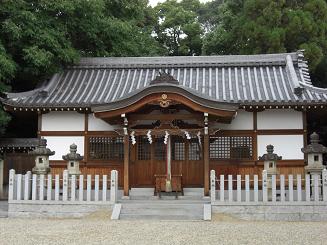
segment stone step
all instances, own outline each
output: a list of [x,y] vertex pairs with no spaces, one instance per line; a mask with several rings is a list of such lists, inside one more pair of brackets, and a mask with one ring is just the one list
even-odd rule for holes
[[178,200],[174,201],[168,200],[157,200],[145,202],[137,202],[134,200],[129,200],[129,202],[122,203],[119,219],[135,219],[168,220],[203,220],[204,208],[204,203],[199,201],[194,202],[190,201],[186,202],[182,202]]
[[142,214],[142,215],[135,214],[131,214],[125,215],[127,214],[121,214],[120,217],[121,220],[182,220],[192,220],[196,221],[203,220],[203,215],[188,215],[190,216],[184,215],[146,215]]
[[142,196],[144,197],[149,196],[153,196],[154,194],[154,188],[131,188],[130,193],[130,195],[131,197],[136,196]]

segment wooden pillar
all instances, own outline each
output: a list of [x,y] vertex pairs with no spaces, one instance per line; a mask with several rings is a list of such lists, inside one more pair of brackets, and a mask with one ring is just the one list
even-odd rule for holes
[[124,135],[124,196],[128,196],[129,194],[129,137],[128,135]]
[[204,149],[203,155],[204,159],[204,195],[207,196],[209,195],[209,155],[209,138],[208,119],[208,114],[206,113],[204,113],[204,145],[203,149]]
[[205,196],[208,196],[209,194],[209,136],[210,135],[206,134],[204,136],[204,155],[203,153],[204,159],[204,192]]
[[124,196],[129,196],[129,154],[130,156],[129,149],[129,142],[128,125],[128,121],[125,115],[126,114],[122,114],[122,118],[124,119]]
[[[308,135],[307,128],[307,112],[305,108],[302,113],[303,127],[303,147],[306,147],[307,145],[307,133]],[[304,160],[306,164],[308,160],[307,158],[309,156],[306,154],[304,154]]]

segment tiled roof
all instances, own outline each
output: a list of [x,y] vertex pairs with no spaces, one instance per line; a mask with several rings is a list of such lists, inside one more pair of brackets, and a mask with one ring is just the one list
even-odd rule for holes
[[298,104],[318,104],[327,102],[327,90],[312,86],[306,62],[301,51],[294,53],[255,55],[206,56],[192,57],[158,57],[94,58],[84,58],[76,65],[65,69],[62,73],[54,75],[49,82],[37,89],[22,93],[8,93],[6,99],[1,100],[5,104],[20,107],[89,107],[108,104],[127,98],[151,86],[150,82],[161,72],[169,73],[177,80],[178,84],[167,84],[167,86],[177,86],[197,96],[214,101],[232,103],[243,105],[264,105],[275,104],[279,105]]

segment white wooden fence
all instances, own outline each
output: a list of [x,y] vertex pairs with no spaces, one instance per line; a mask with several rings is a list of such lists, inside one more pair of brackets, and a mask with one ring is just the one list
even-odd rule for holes
[[61,179],[59,175],[52,176],[51,174],[47,175],[40,175],[32,174],[29,170],[25,175],[19,174],[15,174],[15,170],[11,169],[9,173],[9,187],[8,202],[39,202],[57,202],[61,203],[70,202],[110,202],[114,203],[117,202],[118,182],[118,173],[115,169],[111,171],[110,180],[107,175],[102,175],[102,178],[98,175],[93,176],[88,174],[85,179],[83,175],[75,176],[76,175],[69,176],[68,171],[64,169],[63,174]]
[[262,176],[254,175],[253,176],[245,175],[242,179],[241,175],[234,176],[228,175],[227,180],[224,175],[216,176],[215,171],[211,169],[210,176],[210,188],[211,202],[220,205],[241,205],[266,203],[277,204],[279,203],[291,205],[327,202],[327,170],[323,170],[321,174],[300,176],[299,174],[295,176],[291,175],[273,175],[268,177],[266,170],[263,171]]

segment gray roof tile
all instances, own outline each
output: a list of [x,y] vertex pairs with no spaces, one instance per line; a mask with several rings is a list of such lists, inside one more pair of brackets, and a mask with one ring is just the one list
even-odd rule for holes
[[[301,52],[294,53],[259,55],[180,57],[141,57],[119,58],[82,58],[79,64],[69,67],[59,74],[55,74],[48,83],[37,89],[22,93],[7,93],[7,99],[2,99],[3,104],[22,107],[89,107],[97,105],[108,104],[128,97],[150,86],[149,84],[160,72],[164,71],[170,74],[179,81],[179,87],[212,101],[246,104],[283,104],[306,103],[325,103],[327,99],[327,89],[314,87],[311,83],[307,65]],[[296,87],[304,88],[303,94],[299,97],[293,92]]]

